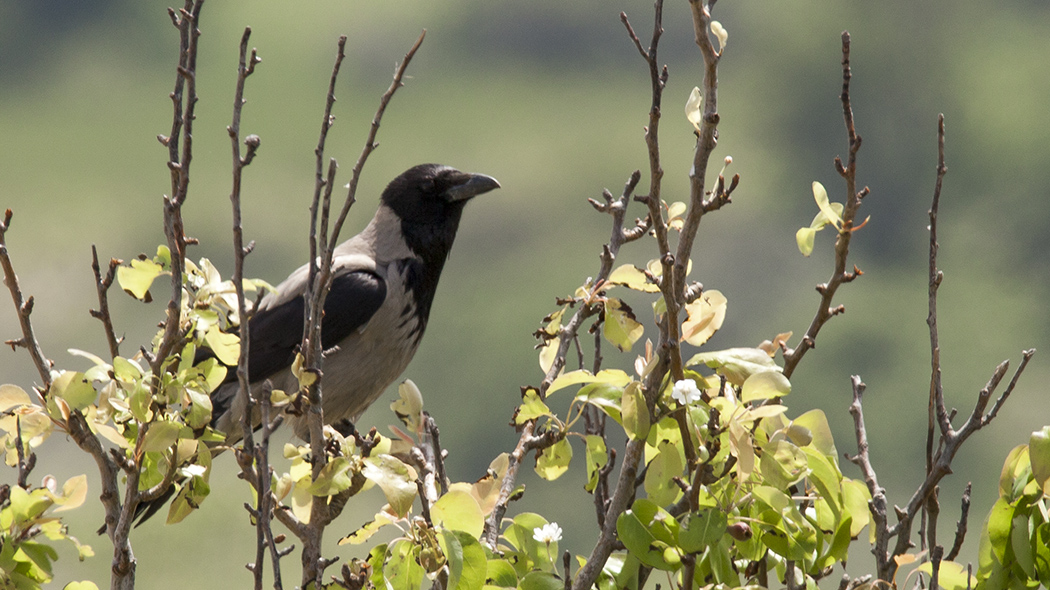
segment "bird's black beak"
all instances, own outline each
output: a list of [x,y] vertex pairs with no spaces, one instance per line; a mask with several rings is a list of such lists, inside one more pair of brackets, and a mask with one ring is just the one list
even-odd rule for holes
[[467,200],[500,187],[500,183],[494,178],[483,174],[470,174],[465,182],[454,186],[446,190],[445,195],[446,199],[451,202]]

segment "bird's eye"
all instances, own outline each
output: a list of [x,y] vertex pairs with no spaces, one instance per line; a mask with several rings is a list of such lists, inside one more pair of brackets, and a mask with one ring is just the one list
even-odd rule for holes
[[429,193],[434,191],[435,187],[435,183],[433,179],[426,179],[420,183],[420,191],[424,193]]

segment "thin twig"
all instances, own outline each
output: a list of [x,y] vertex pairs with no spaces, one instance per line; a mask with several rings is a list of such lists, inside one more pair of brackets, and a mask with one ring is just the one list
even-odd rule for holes
[[[937,425],[942,435],[950,430],[950,422],[944,405],[937,319],[937,294],[944,275],[937,267],[937,258],[939,247],[937,236],[937,216],[943,178],[947,171],[944,156],[944,117],[942,113],[938,118],[938,159],[935,188],[929,215],[929,236],[928,313],[927,322],[929,330],[931,357],[931,373],[929,397],[926,449],[926,474],[928,478],[933,470],[935,433]],[[939,510],[936,487],[924,502],[920,530],[921,549],[936,547],[937,521]]]
[[517,474],[527,455],[533,450],[545,448],[564,437],[565,433],[560,433],[550,430],[538,435],[534,435],[535,427],[535,421],[528,421],[522,427],[522,433],[514,449],[509,456],[508,467],[501,484],[497,500],[492,511],[486,520],[481,539],[489,548],[496,548],[502,519],[512,498],[512,493],[515,488]]
[[616,528],[617,516],[625,511],[629,502],[634,496],[637,467],[645,446],[645,440],[631,440],[626,445],[622,466],[615,490],[609,502],[604,523],[598,541],[587,559],[586,563],[577,573],[572,586],[573,590],[585,590],[591,588],[605,565],[616,543]]
[[380,104],[373,118],[365,144],[352,170],[343,207],[333,227],[332,234],[329,240],[329,249],[334,249],[338,242],[338,238],[342,227],[351,206],[356,201],[356,192],[361,173],[368,158],[377,147],[376,138],[382,118],[388,105],[396,91],[403,86],[403,78],[409,64],[420,47],[425,37],[426,31],[424,29],[396,69],[392,83],[385,93],[381,97]]
[[[522,426],[521,434],[509,458],[508,468],[501,485],[494,509],[486,520],[482,540],[489,548],[495,549],[502,520],[516,485],[517,474],[524,458],[532,450],[554,442],[552,439],[534,435],[535,421],[529,421]],[[620,197],[616,199],[609,195],[604,204],[589,200],[598,211],[610,213],[613,218],[611,239],[603,249],[599,271],[594,280],[594,285],[600,285],[608,278],[620,248],[627,238],[623,226],[627,206],[640,178],[640,172],[635,170],[625,185]],[[551,384],[564,367],[569,348],[586,320],[598,313],[598,306],[586,304],[578,307],[570,320],[561,327],[558,334],[560,341],[552,365],[547,372],[538,390],[541,397],[544,397]]]
[[234,271],[232,280],[235,288],[238,309],[240,350],[237,369],[239,389],[237,394],[243,401],[244,412],[241,417],[242,443],[246,456],[256,460],[242,467],[243,476],[256,488],[257,505],[252,511],[256,532],[256,558],[251,567],[256,590],[262,590],[265,557],[269,548],[272,563],[275,589],[282,588],[279,551],[276,546],[272,530],[272,498],[268,460],[269,424],[269,399],[261,401],[264,430],[261,444],[256,445],[253,436],[256,401],[251,395],[248,362],[250,355],[249,313],[244,290],[244,261],[251,248],[244,245],[241,211],[242,171],[254,158],[261,143],[257,135],[249,135],[245,140],[246,153],[242,157],[240,149],[240,127],[244,100],[244,88],[247,79],[261,60],[253,47],[249,58],[248,48],[251,32],[250,27],[246,27],[240,43],[238,69],[231,124],[227,129],[231,140],[232,168],[232,187],[230,197],[232,210],[233,228]]
[[92,245],[92,269],[94,274],[96,290],[99,303],[99,310],[89,310],[89,314],[102,322],[110,352],[112,358],[119,356],[119,348],[122,338],[116,338],[108,303],[108,291],[114,281],[116,270],[123,261],[118,259],[111,259],[105,277],[102,276],[95,245]]
[[972,484],[968,482],[962,495],[961,502],[960,518],[958,522],[954,541],[951,549],[945,558],[948,561],[954,561],[959,554],[967,532],[968,526],[968,513],[970,508]]
[[717,69],[721,55],[713,46],[710,35],[712,3],[705,4],[702,0],[690,0],[695,42],[700,50],[704,65],[702,119],[694,153],[693,164],[690,174],[690,205],[685,218],[675,258],[675,283],[681,289],[685,284],[687,266],[702,216],[710,210],[710,204],[704,200],[707,168],[712,154],[717,145],[717,129],[720,119],[717,109],[717,94],[718,84]]
[[[322,377],[322,360],[321,325],[325,301],[332,281],[332,259],[343,223],[356,198],[356,189],[361,172],[368,157],[377,146],[375,139],[384,113],[395,92],[401,87],[404,74],[412,58],[420,46],[425,35],[423,31],[396,70],[391,85],[381,98],[364,146],[353,170],[347,195],[339,215],[331,231],[331,235],[327,235],[329,219],[329,201],[335,175],[336,164],[333,158],[330,162],[327,175],[322,181],[321,174],[325,139],[333,121],[331,109],[335,101],[334,88],[345,47],[345,37],[340,37],[338,53],[331,77],[320,138],[315,152],[317,159],[317,174],[314,196],[311,206],[310,250],[311,258],[304,313],[303,351],[306,370]],[[303,542],[303,587],[311,583],[321,586],[323,570],[332,562],[321,557],[321,541],[324,529],[338,511],[327,504],[327,498],[315,497],[312,504],[310,524],[298,530],[306,534],[299,537]],[[313,477],[317,478],[327,461],[323,431],[322,379],[318,378],[307,390],[309,403],[306,418],[313,461]],[[323,198],[324,203],[319,218],[317,212]]]
[[814,348],[818,332],[830,318],[845,311],[843,306],[832,307],[832,302],[837,289],[844,283],[854,280],[861,272],[854,267],[852,271],[847,268],[848,253],[856,216],[862,200],[869,192],[867,187],[858,191],[856,187],[856,156],[861,146],[862,139],[856,132],[850,96],[850,82],[852,75],[850,67],[850,37],[848,32],[842,32],[842,62],[843,82],[840,97],[848,140],[848,157],[845,166],[837,156],[835,160],[836,169],[846,182],[846,201],[842,216],[843,223],[835,244],[835,263],[833,272],[828,282],[816,287],[821,296],[816,314],[798,346],[783,351],[784,363],[783,376],[790,378],[798,364],[809,349]]
[[853,375],[851,379],[853,395],[853,400],[848,412],[853,416],[858,453],[854,456],[846,455],[846,458],[860,468],[866,485],[872,498],[869,507],[872,517],[872,526],[875,531],[875,546],[872,551],[876,558],[876,567],[881,580],[883,570],[887,567],[886,561],[889,540],[887,514],[887,502],[884,488],[879,485],[876,472],[870,461],[869,448],[862,406],[862,397],[866,387],[859,376]]
[[[182,277],[185,265],[186,247],[190,240],[185,236],[181,208],[188,195],[188,188],[192,158],[192,127],[195,116],[195,107],[198,100],[196,93],[196,61],[200,31],[197,25],[204,0],[186,0],[185,6],[180,12],[181,17],[175,21],[180,31],[180,54],[174,90],[171,95],[175,113],[173,119],[172,136],[160,139],[169,149],[168,166],[171,174],[172,194],[164,198],[164,229],[170,253],[171,267],[171,293],[166,310],[167,314],[163,334],[157,348],[151,367],[153,375],[159,376],[171,352],[187,332],[181,321]],[[151,388],[159,387],[160,380],[156,378]]]
[[44,390],[50,389],[51,379],[50,371],[53,364],[44,354],[35,334],[30,317],[33,307],[33,297],[24,298],[9,255],[6,239],[6,234],[10,226],[13,214],[11,210],[7,209],[0,227],[0,264],[4,272],[4,282],[11,294],[22,333],[22,339],[15,341],[6,341],[11,347],[22,346],[28,350],[39,375]]

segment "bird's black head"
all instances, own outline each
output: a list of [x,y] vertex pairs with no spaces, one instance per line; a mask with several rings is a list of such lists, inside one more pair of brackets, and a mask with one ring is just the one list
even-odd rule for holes
[[393,180],[382,193],[381,201],[400,218],[405,239],[413,251],[421,254],[428,251],[446,256],[453,240],[466,202],[476,196],[500,187],[498,181],[486,175],[465,173],[450,167],[436,164],[422,164],[409,169]]
[[455,237],[464,206],[471,198],[501,187],[495,179],[486,175],[465,173],[446,166],[434,164],[422,164],[409,169],[391,182],[384,191],[381,198],[382,204],[392,210],[400,220],[401,237],[417,258],[404,260],[407,284],[414,296],[417,314],[421,320],[420,336],[427,321],[439,278]]
[[442,225],[453,217],[458,219],[466,202],[475,196],[501,187],[495,179],[484,175],[461,172],[451,167],[435,164],[421,164],[407,170],[390,183],[382,194],[382,202],[392,209],[402,220],[415,225]]

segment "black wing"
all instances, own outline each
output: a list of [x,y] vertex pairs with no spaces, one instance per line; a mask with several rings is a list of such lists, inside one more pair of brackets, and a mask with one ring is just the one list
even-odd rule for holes
[[[249,382],[255,382],[264,379],[291,365],[303,334],[305,305],[303,295],[280,305],[261,309],[252,316],[249,323]],[[334,346],[369,321],[382,304],[386,296],[386,284],[376,273],[361,270],[335,276],[326,300],[322,325],[322,346],[326,349]],[[221,386],[212,393],[213,420],[222,415],[232,404],[236,391],[225,391]],[[205,349],[198,352],[196,363],[212,356],[211,351]],[[237,381],[236,372],[230,370],[223,384]]]
[[[250,319],[249,378],[252,383],[266,378],[290,365],[303,335],[305,305],[303,297],[299,296],[281,305],[261,310]],[[335,277],[325,303],[322,327],[322,346],[327,349],[337,344],[356,330],[367,323],[382,304],[386,296],[385,282],[376,274],[366,271],[356,271]]]
[[[252,382],[268,377],[291,364],[294,359],[295,349],[301,343],[304,321],[304,298],[300,296],[281,305],[261,310],[250,319],[249,377]],[[322,345],[326,349],[336,345],[354,331],[367,323],[382,304],[386,295],[385,282],[377,275],[368,271],[355,271],[335,277],[325,305],[322,327]],[[135,521],[137,527],[166,505],[177,490],[173,485],[160,497],[152,501],[139,504],[136,508]],[[213,409],[213,423],[229,409],[237,392],[236,388],[220,387],[212,393]],[[215,356],[209,349],[201,349],[196,353],[195,364]],[[236,371],[230,370],[223,384],[237,381]],[[97,532],[105,534],[104,527]]]

